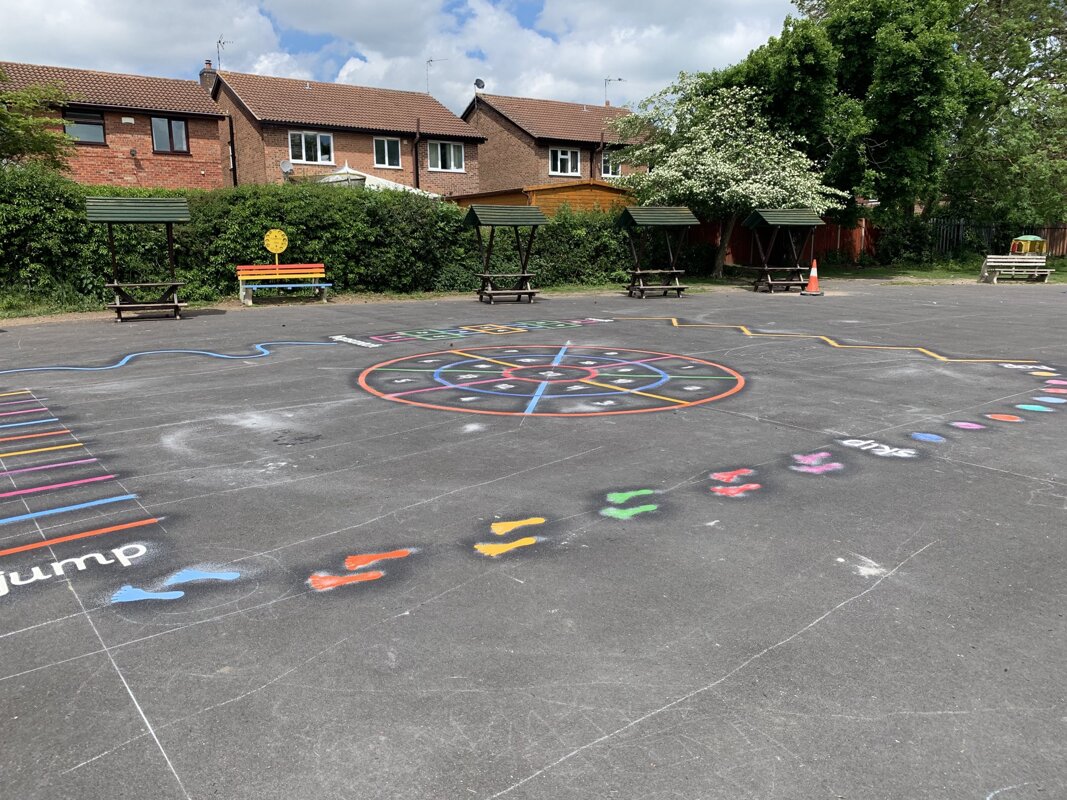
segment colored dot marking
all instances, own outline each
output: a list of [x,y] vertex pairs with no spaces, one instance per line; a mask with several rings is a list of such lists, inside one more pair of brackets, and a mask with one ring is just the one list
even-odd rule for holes
[[738,478],[754,474],[753,469],[741,468],[732,471],[712,473],[710,476],[711,479],[725,483],[734,483]]
[[533,517],[522,520],[494,522],[491,526],[492,533],[498,536],[503,536],[518,528],[535,525],[540,525],[546,522],[545,518],[539,517]]
[[1021,404],[1014,406],[1021,410],[1039,412],[1051,412],[1054,410],[1046,406],[1031,404]]
[[349,584],[378,580],[386,574],[381,571],[370,571],[346,576],[337,576],[324,573],[316,573],[310,576],[307,582],[314,591],[326,591]]
[[355,571],[361,568],[382,560],[399,559],[405,558],[412,554],[412,550],[405,548],[387,552],[355,555],[346,558],[344,564],[345,568],[350,571]]
[[983,430],[986,426],[978,423],[963,421],[954,421],[949,423],[950,426],[965,430]]
[[984,415],[989,419],[1001,422],[1007,422],[1011,423],[1020,422],[1024,422],[1023,418],[1016,415],[1010,414],[991,413]]
[[1044,387],[1043,390],[1048,393],[1061,394],[1067,394],[1067,389],[1060,388],[1056,388]]
[[135,602],[145,600],[172,600],[180,598],[184,596],[184,591],[152,592],[128,585],[124,585],[113,594],[111,598],[111,603],[118,603]]
[[649,495],[657,493],[652,489],[643,489],[627,492],[620,492],[610,493],[606,495],[607,501],[614,504],[622,504],[636,497]]
[[710,491],[719,495],[729,497],[744,497],[748,492],[757,490],[761,488],[761,484],[751,483],[738,486],[724,487],[710,487]]
[[506,553],[519,548],[531,546],[537,543],[538,539],[535,537],[526,537],[512,542],[494,543],[478,543],[474,545],[474,549],[488,557],[495,558]]
[[608,507],[600,510],[600,515],[619,520],[628,520],[640,514],[654,511],[658,509],[658,505],[652,504],[647,504],[630,508],[622,508]]
[[1062,398],[1058,397],[1052,397],[1038,396],[1031,399],[1033,399],[1040,402],[1052,404],[1060,404],[1067,403],[1067,399]]
[[934,443],[942,443],[946,441],[945,437],[933,433],[921,432],[916,432],[911,434],[911,438],[920,441]]
[[1060,386],[1067,386],[1067,381],[1063,380],[1048,380],[1044,383],[1048,384]]
[[1044,377],[1058,377],[1059,373],[1044,371],[1037,371],[1028,373],[1033,376]]

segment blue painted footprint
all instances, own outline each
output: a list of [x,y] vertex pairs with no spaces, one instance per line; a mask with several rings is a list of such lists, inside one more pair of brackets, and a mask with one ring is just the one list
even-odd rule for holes
[[163,586],[170,586],[185,583],[210,580],[229,581],[233,581],[240,577],[240,573],[236,571],[213,572],[205,571],[194,568],[187,568],[179,571],[165,580]]
[[[194,568],[184,568],[167,578],[162,585],[169,586],[194,582],[214,580],[221,581],[232,581],[240,578],[240,573],[236,571],[207,571]],[[185,596],[185,592],[180,590],[166,591],[151,591],[128,585],[124,585],[111,596],[111,603],[123,603],[147,600],[175,600]]]
[[157,592],[147,591],[131,585],[124,585],[113,594],[111,598],[112,603],[118,603],[135,602],[145,600],[173,600],[183,597],[185,593],[182,591],[175,591]]

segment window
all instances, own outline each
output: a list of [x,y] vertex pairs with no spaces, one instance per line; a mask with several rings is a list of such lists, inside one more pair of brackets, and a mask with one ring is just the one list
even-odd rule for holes
[[79,143],[92,144],[105,144],[104,125],[103,115],[99,113],[93,113],[68,111],[64,115],[64,128],[66,133]]
[[464,147],[462,143],[439,142],[430,141],[428,146],[429,158],[429,169],[434,170],[464,172]]
[[401,168],[400,155],[400,140],[396,139],[374,138],[374,163],[375,167],[391,168]]
[[554,148],[550,150],[550,174],[559,175],[580,175],[579,150],[559,149]]
[[333,164],[333,145],[332,134],[297,131],[290,131],[289,136],[289,142],[290,160],[294,162],[307,163]]
[[185,153],[189,152],[185,120],[154,117],[151,120],[153,147],[154,152],[174,152]]
[[605,149],[602,159],[602,177],[618,177],[622,175],[621,164],[612,161],[612,152]]

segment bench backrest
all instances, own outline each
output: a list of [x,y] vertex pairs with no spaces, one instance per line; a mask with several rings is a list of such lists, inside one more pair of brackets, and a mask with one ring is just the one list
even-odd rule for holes
[[288,279],[325,278],[325,268],[323,263],[313,264],[256,265],[238,265],[236,268],[238,280]]
[[1044,255],[1028,254],[1030,255],[989,255],[985,257],[984,266],[989,267],[1019,267],[1023,268],[1032,267],[1045,267],[1048,258]]

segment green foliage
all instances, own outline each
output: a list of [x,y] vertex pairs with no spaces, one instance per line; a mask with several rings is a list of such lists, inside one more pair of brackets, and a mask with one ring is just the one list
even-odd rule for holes
[[[462,224],[465,208],[411,193],[342,188],[324,185],[245,186],[208,192],[131,189],[80,185],[39,166],[8,166],[0,169],[0,311],[47,302],[67,308],[101,308],[108,298],[104,285],[112,277],[106,225],[87,223],[84,207],[85,196],[187,196],[192,222],[175,226],[175,255],[178,277],[186,282],[182,299],[205,302],[236,295],[235,264],[271,263],[272,257],[263,246],[263,234],[272,227],[285,230],[290,241],[282,263],[322,262],[336,291],[402,293],[474,290],[482,267],[475,232]],[[530,267],[538,271],[537,286],[623,281],[631,261],[624,233],[616,224],[618,213],[574,212],[564,209],[537,233]],[[122,280],[164,278],[167,267],[166,237],[163,225],[114,225],[113,229]],[[510,229],[498,229],[491,268],[504,272],[516,271],[518,259]]]
[[18,90],[5,89],[6,75],[0,69],[0,163],[25,163],[36,162],[55,169],[63,169],[66,165],[66,160],[72,150],[72,141],[61,131],[57,131],[54,110],[70,98],[58,88],[45,86],[33,86]]

